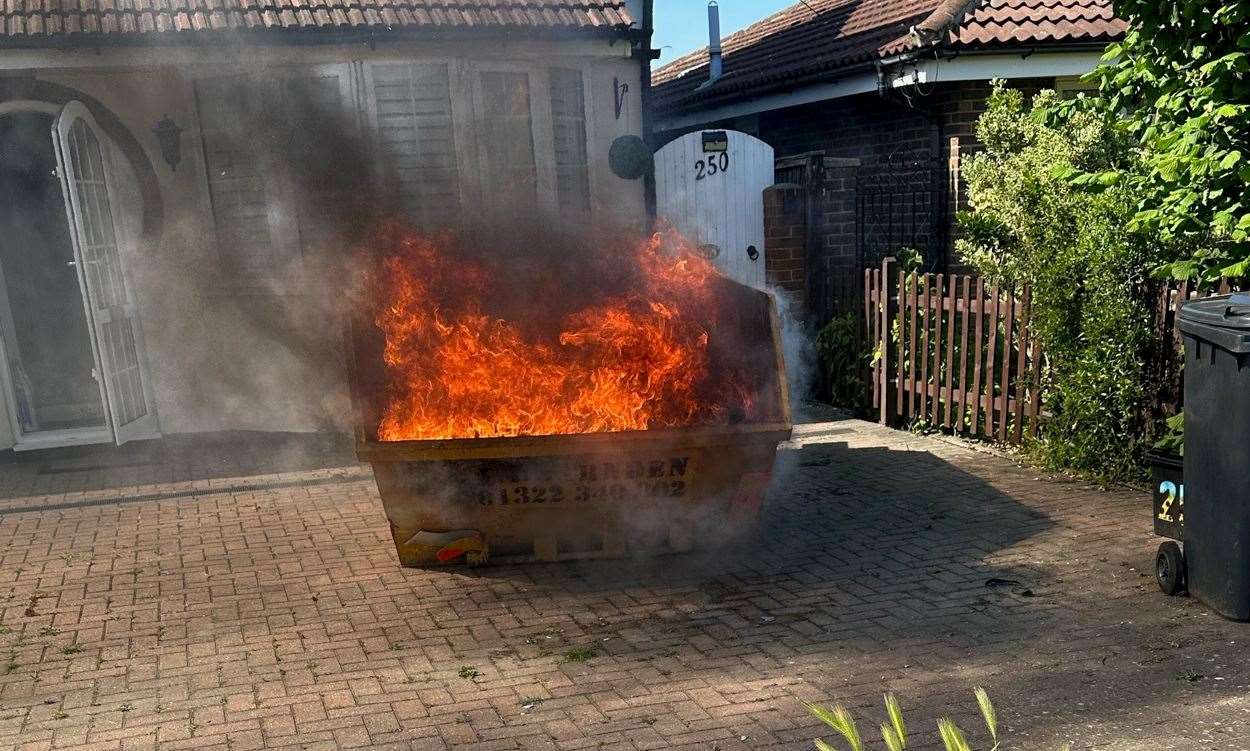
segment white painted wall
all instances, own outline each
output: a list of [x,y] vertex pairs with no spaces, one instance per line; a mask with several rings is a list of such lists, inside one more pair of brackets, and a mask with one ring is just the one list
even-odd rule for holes
[[[231,53],[208,49],[185,50],[13,51],[0,58],[0,67],[80,90],[113,111],[142,145],[158,176],[165,216],[162,234],[129,247],[122,257],[136,293],[162,432],[166,434],[223,430],[273,430],[306,431],[350,427],[341,342],[341,301],[329,300],[314,274],[276,289],[242,284],[222,276],[198,126],[193,83],[197,75],[250,70],[269,64],[301,65],[452,58],[467,66],[485,61],[511,67],[576,67],[584,72],[592,222],[601,226],[646,227],[643,182],[621,180],[610,173],[606,156],[613,138],[642,132],[640,65],[629,57],[629,44],[579,41],[541,43],[512,40],[468,43],[409,43],[368,47],[266,47]],[[182,162],[173,171],[162,161],[152,127],[166,115],[182,126]],[[631,85],[621,119],[614,117],[613,77]],[[470,194],[479,171],[471,161],[458,166]],[[0,449],[14,444],[7,416],[0,413]],[[130,203],[124,222],[137,221],[138,207]],[[291,346],[290,332],[302,332],[301,346]]]

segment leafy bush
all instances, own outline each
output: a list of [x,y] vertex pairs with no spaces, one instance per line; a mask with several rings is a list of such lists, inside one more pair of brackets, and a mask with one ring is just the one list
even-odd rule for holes
[[856,410],[862,409],[866,400],[866,386],[862,374],[870,354],[865,352],[859,336],[860,316],[854,313],[845,313],[836,317],[816,335],[816,349],[826,376],[832,405]]
[[1113,176],[1135,169],[1133,148],[1114,122],[1081,103],[1062,103],[1053,91],[1044,91],[1027,105],[1021,93],[997,82],[976,130],[984,149],[963,168],[972,212],[961,212],[962,238],[956,243],[959,254],[980,272],[1011,289],[1032,286],[1032,332],[1041,342],[1048,359],[1043,376],[1044,401],[1050,413],[1034,451],[1043,463],[1112,480],[1139,476],[1142,427],[1138,407],[1143,395],[1142,356],[1150,341],[1150,314],[1144,290],[1149,271],[1158,261],[1154,251],[1126,228],[1140,201],[1131,189]]
[[1101,73],[1101,110],[1116,121],[1123,132],[1143,148],[1140,169],[1118,169],[1113,177],[1126,183],[1135,199],[1130,229],[1159,239],[1172,250],[1161,270],[1178,278],[1216,279],[1221,275],[1239,278],[1250,271],[1250,1],[1237,0],[1115,0],[1115,15],[1128,21],[1129,29],[1123,43],[1109,47]]
[[1165,420],[1165,431],[1158,439],[1153,446],[1154,450],[1160,453],[1184,457],[1184,414],[1183,412]]
[[[1250,0],[1115,0],[1116,15],[1130,24],[1124,42],[1110,46],[1096,77],[1101,80],[1100,95],[1065,104],[1049,93],[1026,108],[1020,95],[997,87],[977,131],[987,150],[965,169],[974,211],[963,215],[962,254],[978,269],[1007,283],[1033,284],[1035,326],[1050,359],[1044,392],[1051,413],[1039,452],[1047,463],[1117,479],[1136,474],[1143,426],[1132,405],[1144,394],[1141,363],[1150,335],[1142,286],[1146,274],[1211,283],[1222,277],[1250,276]],[[1182,433],[1179,425],[1171,425],[1163,446],[1177,446]]]

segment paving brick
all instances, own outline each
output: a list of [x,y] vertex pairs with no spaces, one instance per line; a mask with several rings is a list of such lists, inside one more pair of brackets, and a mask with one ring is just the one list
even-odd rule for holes
[[[141,478],[103,469],[41,476],[27,464],[0,465],[0,650],[18,666],[0,677],[0,748],[281,748],[578,749],[767,748],[808,749],[820,730],[802,703],[844,701],[865,723],[878,721],[883,691],[899,692],[913,728],[927,728],[947,713],[975,728],[971,688],[986,685],[1008,725],[1012,747],[1241,748],[1250,732],[1250,657],[1239,650],[1243,627],[1221,621],[1194,601],[1161,597],[1149,576],[1154,547],[1144,492],[1104,492],[950,442],[844,421],[798,426],[796,440],[782,451],[757,541],[708,554],[670,558],[426,571],[400,569],[368,470],[353,466],[262,476],[152,463]],[[586,663],[566,663],[563,653],[591,644],[599,653]],[[473,681],[458,677],[462,665],[482,671]],[[994,578],[1019,585],[986,586]]]

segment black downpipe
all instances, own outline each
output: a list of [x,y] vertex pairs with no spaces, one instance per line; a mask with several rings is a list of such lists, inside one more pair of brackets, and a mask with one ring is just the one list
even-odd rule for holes
[[[652,42],[654,27],[654,0],[643,0],[642,40],[636,54],[641,68],[640,87],[642,131],[641,135],[644,141],[651,145],[651,109],[650,105],[651,93],[651,62],[658,56],[652,47]],[[653,229],[656,218],[657,208],[656,185],[654,161],[652,161],[644,176],[644,191],[648,230]]]
[[949,155],[946,151],[945,125],[939,102],[934,102],[931,107],[917,109],[931,119],[932,125],[934,163],[931,168],[933,172],[933,190],[931,198],[931,210],[934,216],[934,240],[938,257],[932,260],[930,271],[934,273],[946,273],[949,269],[949,228],[954,216],[948,216],[949,198]]

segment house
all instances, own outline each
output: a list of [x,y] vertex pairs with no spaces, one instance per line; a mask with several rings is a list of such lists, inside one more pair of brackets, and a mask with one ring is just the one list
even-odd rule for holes
[[[71,4],[8,4],[0,13],[0,386],[0,447],[21,450],[213,431],[345,429],[348,419],[340,337],[343,302],[325,287],[327,258],[343,248],[326,248],[315,173],[323,177],[376,167],[393,176],[392,197],[417,225],[444,224],[521,202],[538,216],[642,227],[647,213],[644,184],[615,177],[608,167],[609,146],[620,136],[642,136],[651,4],[644,0],[325,0],[270,4],[239,0],[169,3],[85,1]],[[340,143],[363,144],[358,154],[335,144],[349,130]]]
[[921,251],[930,270],[943,270],[949,266],[953,210],[961,205],[959,164],[976,146],[973,129],[995,78],[1032,91],[1048,86],[1072,93],[1091,86],[1079,78],[1096,66],[1107,44],[1123,35],[1125,24],[1113,16],[1111,0],[804,0],[721,40],[719,51],[705,49],[682,57],[653,71],[653,140],[661,144],[692,130],[711,127],[739,130],[760,138],[775,148],[778,182],[798,186],[804,194],[803,248],[779,248],[799,235],[791,227],[769,240],[770,281],[806,296],[818,319],[829,316],[837,289],[860,276],[863,269],[906,247]]

